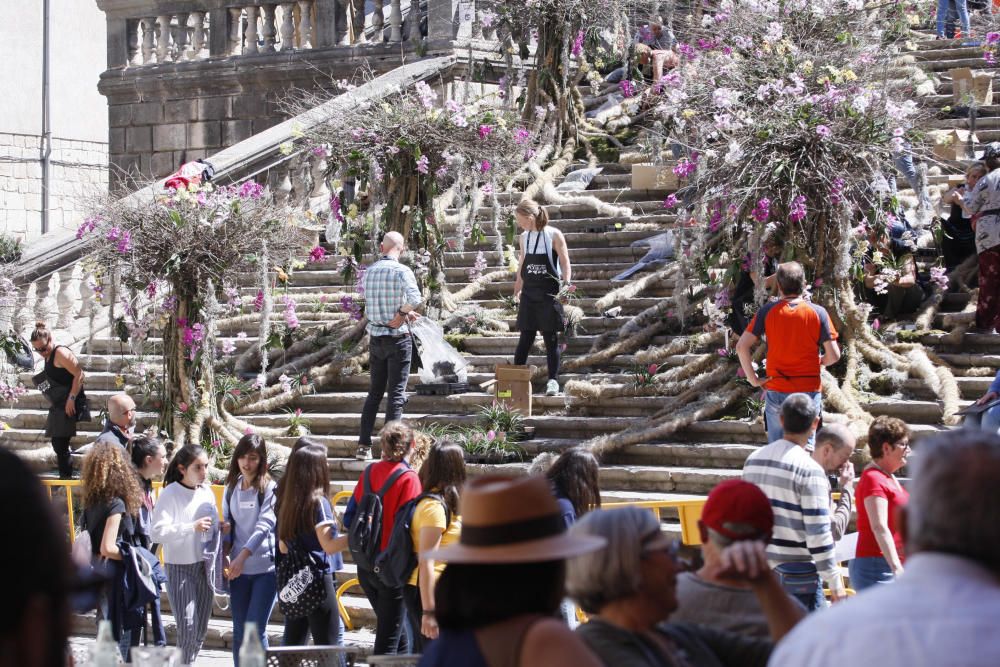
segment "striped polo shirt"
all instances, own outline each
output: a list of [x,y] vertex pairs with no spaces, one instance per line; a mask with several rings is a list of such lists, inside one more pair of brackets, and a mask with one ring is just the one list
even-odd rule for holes
[[835,559],[830,512],[830,485],[824,470],[802,447],[783,438],[760,448],[748,457],[744,466],[742,479],[757,485],[769,499],[775,517],[772,537],[767,548],[767,557],[772,568],[787,562],[814,562],[821,577],[833,588],[841,588],[840,569]]

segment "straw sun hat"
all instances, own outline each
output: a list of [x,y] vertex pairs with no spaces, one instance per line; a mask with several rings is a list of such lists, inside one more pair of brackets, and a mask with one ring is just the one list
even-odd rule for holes
[[425,554],[434,559],[451,563],[484,564],[527,563],[560,560],[590,552],[604,547],[606,542],[603,538],[592,536],[572,536],[566,533],[561,513],[547,481],[543,477],[531,476],[517,478],[486,476],[468,482],[464,489],[461,500],[462,529],[459,542]]

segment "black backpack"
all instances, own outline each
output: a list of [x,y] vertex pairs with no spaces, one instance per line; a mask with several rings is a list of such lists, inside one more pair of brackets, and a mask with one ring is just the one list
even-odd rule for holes
[[418,558],[412,536],[412,523],[416,508],[420,501],[426,498],[432,498],[441,503],[444,508],[446,517],[446,531],[452,520],[451,511],[441,495],[432,493],[424,493],[402,506],[396,515],[391,535],[386,549],[377,556],[374,571],[383,584],[391,588],[400,588],[407,584],[418,563]]
[[325,603],[326,591],[324,583],[324,573],[317,564],[312,554],[294,542],[287,544],[288,554],[279,554],[276,563],[277,594],[279,609],[288,618],[301,618],[307,616]]
[[385,482],[377,494],[372,492],[371,477],[372,464],[366,468],[362,476],[363,492],[351,525],[348,531],[348,543],[353,559],[360,569],[373,570],[379,553],[383,526],[383,497],[392,486],[402,475],[414,472],[404,465],[395,470]]

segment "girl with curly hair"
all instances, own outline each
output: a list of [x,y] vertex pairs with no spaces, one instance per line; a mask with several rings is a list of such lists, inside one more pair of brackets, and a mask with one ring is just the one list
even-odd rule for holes
[[[95,563],[122,560],[119,544],[125,542],[138,546],[137,531],[138,514],[142,501],[142,489],[123,448],[115,444],[95,444],[84,461],[81,480],[83,488],[83,521],[92,541],[92,553]],[[111,617],[112,627],[124,660],[127,659],[132,632],[121,627],[120,619]],[[120,577],[111,577],[111,588],[100,602],[99,611],[100,618],[109,618],[109,601],[118,593],[113,587],[119,583]]]

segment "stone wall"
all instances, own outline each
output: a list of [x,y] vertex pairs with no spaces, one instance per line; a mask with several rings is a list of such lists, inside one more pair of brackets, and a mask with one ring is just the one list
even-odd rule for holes
[[[50,170],[49,219],[50,231],[74,229],[80,224],[85,213],[87,200],[108,189],[108,143],[75,140],[53,137]],[[41,136],[26,134],[0,133],[0,231],[29,241],[41,235],[41,197],[42,187],[40,154]]]

